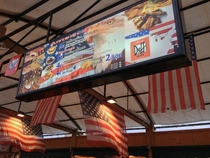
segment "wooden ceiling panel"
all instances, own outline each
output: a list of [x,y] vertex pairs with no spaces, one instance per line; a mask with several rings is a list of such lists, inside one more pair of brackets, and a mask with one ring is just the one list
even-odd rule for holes
[[180,1],[182,9],[183,8],[187,7],[196,3],[200,2],[200,0],[183,0],[185,1],[181,0]]
[[195,39],[196,48],[196,52],[198,52],[197,55],[197,59],[202,59],[207,58],[209,57],[209,53],[208,48],[209,50],[210,43],[209,36],[210,38],[210,33],[206,33],[199,36],[196,36]]
[[81,105],[73,105],[71,106],[65,107],[65,108],[72,117],[72,118],[76,119],[77,118],[83,118],[83,113],[82,112]]
[[210,12],[209,14],[210,6],[210,2],[203,4],[198,6],[185,11],[183,13],[184,23],[185,21],[186,32],[184,33],[189,32],[191,32],[196,30],[201,29],[207,26],[209,26],[210,20],[209,16]]

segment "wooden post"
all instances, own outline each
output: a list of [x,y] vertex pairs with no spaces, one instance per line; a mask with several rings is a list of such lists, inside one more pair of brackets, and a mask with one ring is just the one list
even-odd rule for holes
[[151,147],[148,147],[148,158],[152,158],[153,156]]
[[71,143],[73,144],[71,146],[72,148],[70,148],[70,158],[71,158],[75,157],[73,155],[73,148],[77,148],[76,147],[77,145],[77,141],[78,131],[74,131],[76,132],[72,133]]
[[148,154],[148,158],[152,158],[153,157],[152,152],[152,146],[154,146],[154,125],[152,124],[150,124],[149,128],[146,128],[147,142]]
[[75,147],[77,146],[77,140],[78,132],[76,130],[73,134],[72,132],[72,138],[71,139],[72,145],[70,146]]

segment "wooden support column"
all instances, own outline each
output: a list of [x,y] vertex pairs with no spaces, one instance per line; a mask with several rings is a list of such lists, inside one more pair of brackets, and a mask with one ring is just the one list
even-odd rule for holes
[[148,158],[153,158],[153,156],[151,147],[148,147]]
[[71,138],[72,146],[72,147],[76,147],[77,143],[77,138],[78,132],[76,130],[76,132],[72,134],[72,140]]
[[153,157],[152,152],[152,146],[154,146],[154,125],[153,124],[149,124],[151,125],[147,128],[146,129],[147,142],[148,154],[148,158],[152,158]]
[[[77,144],[77,140],[78,132],[77,130],[76,132],[72,134],[71,143],[72,141],[72,146],[70,147],[76,148]],[[75,154],[72,152],[75,152],[71,149],[73,148],[70,148],[70,158],[71,158],[75,157],[73,155]]]

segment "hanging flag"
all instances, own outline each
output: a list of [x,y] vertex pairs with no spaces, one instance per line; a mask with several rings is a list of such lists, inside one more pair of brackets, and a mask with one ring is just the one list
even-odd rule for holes
[[188,41],[189,44],[192,61],[192,66],[182,68],[165,72],[152,75],[148,76],[149,82],[149,96],[147,112],[150,113],[157,113],[161,112],[163,113],[167,110],[175,111],[179,110],[192,109],[200,108],[198,109],[205,109],[203,97],[200,82],[198,70],[198,65],[196,59],[196,55],[195,48],[194,39],[192,35],[190,35]]
[[59,96],[52,97],[40,100],[38,102],[36,106],[35,111],[32,118],[30,126],[35,126],[39,124],[52,124],[54,121],[58,106],[61,100],[62,96],[63,95],[59,95]]
[[9,116],[5,114],[0,113],[0,144],[3,145],[9,145],[14,146],[18,148],[27,152],[39,152],[44,153],[45,151],[45,145],[44,141],[42,137],[41,138],[42,134],[41,126],[37,126],[33,128],[30,128],[29,125],[30,122],[31,121],[22,119],[22,120]]
[[127,138],[125,134],[125,126],[124,115],[116,110],[109,107],[104,104],[101,104],[99,100],[87,93],[83,91],[79,91],[79,96],[82,106],[83,114],[86,127],[87,139],[89,145],[94,146],[104,146],[114,148],[123,158],[128,157],[128,148],[127,146],[128,142]]
[[4,75],[7,76],[11,76],[9,75],[15,74],[18,69],[20,61],[21,61],[22,54],[18,54],[20,55],[15,56],[12,58],[11,58],[7,68]]

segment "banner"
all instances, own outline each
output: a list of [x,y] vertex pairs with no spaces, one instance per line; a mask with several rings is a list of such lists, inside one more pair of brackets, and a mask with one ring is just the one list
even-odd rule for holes
[[57,96],[44,99],[38,101],[35,111],[32,117],[32,119],[30,125],[31,127],[40,124],[52,124],[54,121],[57,110],[62,97],[62,95],[58,96]]
[[9,76],[15,74],[18,69],[19,65],[22,55],[23,54],[18,54],[20,55],[15,56],[12,58],[11,58],[7,68],[4,75],[7,76]]
[[203,97],[202,92],[200,81],[197,62],[195,45],[193,35],[190,35],[188,39],[189,49],[190,47],[190,52],[192,60],[192,66],[182,68],[168,71],[151,75],[148,78],[149,88],[147,113],[165,113],[167,110],[172,111],[184,110],[201,109],[205,110],[205,106]]

